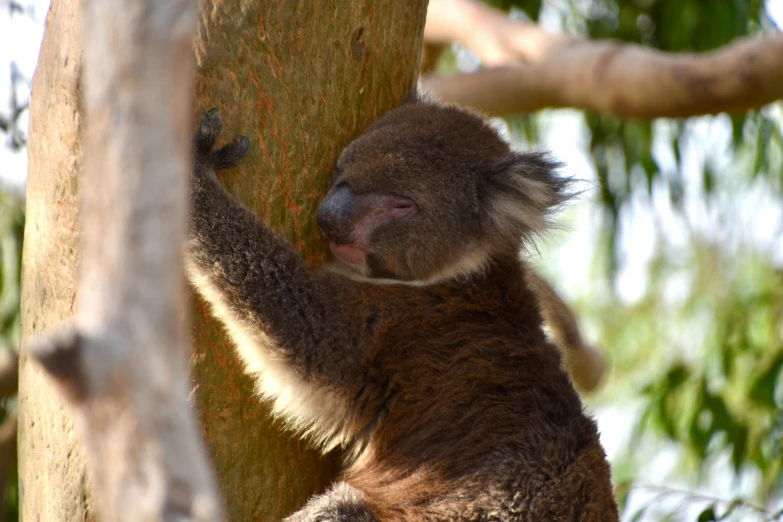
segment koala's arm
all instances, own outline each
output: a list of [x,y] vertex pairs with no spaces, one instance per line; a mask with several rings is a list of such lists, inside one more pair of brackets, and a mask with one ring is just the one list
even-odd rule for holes
[[[190,197],[192,210],[187,240],[186,263],[189,278],[200,294],[211,304],[213,313],[224,323],[239,351],[248,372],[256,376],[260,392],[272,400],[276,410],[305,429],[323,421],[314,410],[331,408],[336,417],[341,414],[339,400],[325,405],[327,393],[317,391],[323,388],[344,396],[356,383],[344,382],[351,366],[357,364],[356,336],[350,335],[351,318],[338,297],[350,290],[336,278],[309,270],[297,252],[259,221],[219,185],[215,172],[237,165],[248,146],[246,137],[238,137],[221,149],[211,150],[222,125],[216,110],[212,109],[203,119],[194,141],[195,157]],[[314,395],[321,397],[316,405]]]
[[530,287],[537,296],[544,317],[551,330],[553,341],[561,350],[565,359],[568,371],[576,387],[583,391],[590,391],[598,385],[604,373],[604,364],[603,357],[592,347],[585,343],[581,335],[577,320],[569,306],[565,303],[551,286],[530,267],[527,269],[527,280]]

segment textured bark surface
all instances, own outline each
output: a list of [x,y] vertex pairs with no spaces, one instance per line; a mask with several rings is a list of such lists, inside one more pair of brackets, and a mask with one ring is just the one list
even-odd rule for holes
[[84,84],[85,158],[80,190],[80,261],[75,320],[26,343],[27,356],[42,364],[68,404],[91,477],[93,499],[102,521],[218,521],[223,519],[200,434],[188,401],[190,381],[187,375],[185,295],[182,252],[187,216],[186,196],[191,160],[190,92],[194,74],[192,47],[198,7],[189,0],[172,0],[163,3],[146,0],[96,0],[84,2]]
[[22,275],[19,404],[19,472],[20,518],[25,521],[80,521],[90,519],[84,465],[69,415],[42,369],[29,359],[27,347],[32,336],[57,328],[61,322],[73,316],[76,293],[78,246],[78,176],[82,165],[81,142],[82,127],[80,78],[82,66],[82,17],[79,2],[53,0],[49,11],[37,69],[33,78],[28,141],[27,216],[24,240]]
[[[364,127],[388,109],[395,107],[414,83],[427,2],[383,0],[356,2],[340,0],[301,1],[295,2],[243,2],[240,11],[231,3],[204,1],[196,49],[199,70],[195,89],[196,115],[218,106],[226,124],[224,138],[240,133],[250,138],[250,149],[239,169],[224,174],[223,182],[248,206],[301,250],[312,267],[322,263],[328,248],[316,229],[313,215],[327,185],[336,156]],[[195,302],[195,350],[194,368],[205,426],[230,520],[278,520],[301,506],[314,491],[320,490],[334,478],[338,462],[336,456],[324,458],[269,417],[267,409],[253,395],[252,382],[244,373],[218,322],[209,317],[203,302]]]

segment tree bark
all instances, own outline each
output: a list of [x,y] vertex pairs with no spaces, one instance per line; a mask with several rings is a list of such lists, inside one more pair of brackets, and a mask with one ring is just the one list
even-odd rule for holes
[[79,233],[77,197],[82,162],[81,139],[83,118],[81,113],[82,25],[81,2],[53,0],[47,15],[45,30],[37,68],[33,79],[28,138],[28,166],[25,228],[22,269],[18,441],[20,519],[24,521],[80,521],[92,519],[83,460],[69,415],[41,367],[30,363],[28,348],[31,337],[54,329],[73,315],[76,291]]
[[188,399],[190,385],[187,379],[182,248],[187,220],[186,196],[191,150],[190,102],[185,94],[191,90],[194,71],[192,46],[198,7],[188,0],[154,3],[143,0],[93,0],[84,3],[85,13],[85,171],[81,178],[81,258],[75,324],[27,344],[28,354],[44,366],[67,400],[89,466],[93,493],[103,521],[221,521],[220,505]]
[[[220,2],[203,1],[196,53],[199,68],[194,95],[197,115],[216,105],[227,123],[226,135],[239,132],[251,138],[251,150],[242,166],[224,179],[238,197],[302,250],[310,265],[319,265],[325,257],[325,244],[319,239],[312,216],[327,183],[337,153],[372,120],[397,104],[414,83],[426,2],[382,0],[354,2],[323,0],[316,2],[246,2],[239,9]],[[83,460],[74,436],[71,419],[40,369],[29,363],[29,338],[53,329],[73,315],[76,300],[77,246],[80,234],[77,216],[83,114],[81,104],[82,41],[80,3],[52,0],[38,66],[34,79],[30,119],[27,209],[22,280],[22,326],[19,427],[21,520],[80,521],[94,518]],[[219,325],[207,315],[204,305],[196,301],[195,344],[192,362],[198,400],[229,520],[277,520],[291,512],[330,480],[336,469],[336,459],[323,459],[289,433],[282,433],[253,394],[251,381],[245,377]]]
[[[328,247],[315,226],[314,213],[327,185],[337,155],[347,143],[382,113],[396,106],[414,84],[427,2],[382,0],[359,2],[332,0],[288,2],[258,2],[245,6],[241,14],[224,2],[205,1],[195,50],[199,67],[195,92],[197,117],[213,106],[218,107],[226,124],[223,136],[246,135],[252,143],[241,167],[224,175],[222,182],[267,223],[296,246],[313,268],[324,261]],[[299,508],[314,491],[321,490],[333,479],[339,464],[336,455],[324,458],[292,433],[284,433],[253,394],[253,382],[245,376],[220,324],[210,317],[202,301],[196,301],[194,373],[208,437],[230,520],[277,520]]]

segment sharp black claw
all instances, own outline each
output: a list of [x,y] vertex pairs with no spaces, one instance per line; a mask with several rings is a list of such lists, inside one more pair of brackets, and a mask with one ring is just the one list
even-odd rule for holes
[[198,153],[209,153],[222,129],[222,120],[217,108],[212,108],[202,117],[197,131],[194,138],[195,148]]
[[249,146],[249,141],[247,137],[240,135],[235,137],[240,147],[239,150],[240,154],[243,154],[248,150]]
[[223,126],[223,122],[217,108],[212,108],[205,113],[201,120],[201,124],[194,138],[195,150],[199,161],[203,164],[211,167],[216,171],[234,167],[240,164],[244,155],[249,148],[249,141],[247,137],[240,135],[235,136],[232,141],[219,149],[212,150]]

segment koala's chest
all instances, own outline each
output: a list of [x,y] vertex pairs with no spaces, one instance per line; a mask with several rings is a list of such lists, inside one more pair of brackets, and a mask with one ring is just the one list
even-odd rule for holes
[[455,404],[477,404],[497,391],[500,396],[508,396],[504,383],[518,380],[520,373],[525,371],[530,347],[543,341],[543,332],[538,328],[533,328],[531,336],[524,336],[525,326],[513,324],[507,314],[497,313],[490,307],[475,306],[469,301],[452,300],[448,302],[436,302],[393,316],[392,320],[380,321],[374,334],[371,356],[373,373],[381,378],[387,389],[386,396],[394,396],[394,402],[427,411],[446,395],[451,396]]
[[[368,310],[365,332],[373,346],[373,350],[380,358],[414,360],[419,356],[439,361],[445,358],[471,356],[471,346],[495,339],[506,339],[514,337],[526,329],[531,320],[519,311],[519,307],[484,292],[466,291],[441,292],[435,291],[393,295]],[[540,325],[533,319],[534,329],[540,330]],[[475,353],[476,358],[482,353]]]
[[368,308],[365,332],[367,343],[366,375],[384,408],[389,409],[391,418],[398,412],[401,417],[416,418],[432,415],[461,416],[460,412],[445,411],[453,406],[463,412],[466,405],[478,408],[514,400],[514,388],[524,381],[524,373],[531,370],[530,357],[545,341],[536,309],[529,313],[514,302],[497,298],[500,293],[483,289],[444,289],[424,290],[394,290]]

